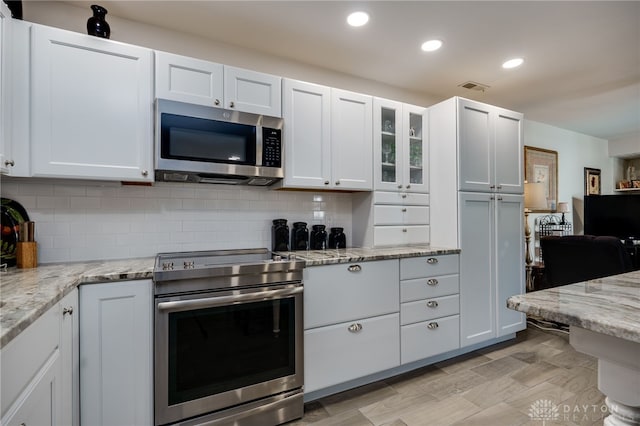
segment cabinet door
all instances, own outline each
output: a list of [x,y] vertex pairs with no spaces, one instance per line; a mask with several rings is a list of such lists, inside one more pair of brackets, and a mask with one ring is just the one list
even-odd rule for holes
[[152,284],[150,280],[97,284],[85,284],[80,287],[80,344],[81,424],[98,425],[153,425],[153,354],[152,347],[153,325],[153,303]]
[[402,163],[404,158],[402,132],[403,128],[402,109],[402,103],[379,98],[373,98],[373,146],[374,186],[376,190],[397,191],[403,188],[403,180]]
[[61,402],[62,425],[79,425],[79,327],[78,290],[75,289],[63,298],[59,305],[61,321],[60,340],[61,366],[61,389],[62,393]]
[[337,189],[372,190],[372,98],[369,96],[336,89],[332,89],[331,118],[331,148],[332,186]]
[[403,179],[404,187],[408,192],[429,193],[428,164],[429,166],[428,151],[427,115],[425,108],[411,105],[403,105],[403,138],[404,142],[403,157]]
[[491,106],[464,99],[458,99],[458,134],[459,142],[458,156],[459,170],[459,190],[468,191],[482,191],[487,192],[492,190],[495,184],[493,175],[494,171],[494,126],[492,117]]
[[156,77],[155,85],[157,98],[168,99],[188,103],[222,108],[223,96],[223,65],[216,63],[164,52],[155,51]]
[[506,300],[511,296],[525,293],[524,245],[523,236],[524,232],[523,217],[523,196],[509,195],[498,195],[496,205],[496,235],[495,239],[496,247],[497,325],[497,337],[523,330],[526,326],[526,318],[525,314],[506,308]]
[[460,258],[460,335],[462,347],[481,342],[496,337],[495,322],[495,303],[496,298],[494,273],[495,269],[494,240],[494,225],[495,195],[482,193],[459,193]]
[[31,94],[32,126],[31,148],[33,176],[64,177],[113,180],[152,181],[153,102],[152,93],[152,52],[148,49],[53,28],[34,25],[32,45],[32,90]]
[[299,81],[285,79],[283,83],[283,100],[284,134],[283,138],[284,150],[284,171],[285,175],[283,185],[289,187],[329,187],[331,170],[330,163],[331,159],[330,150],[331,139],[330,104],[331,88]]
[[11,116],[11,101],[12,97],[11,88],[11,79],[9,58],[10,54],[9,50],[12,45],[11,34],[12,20],[10,11],[7,5],[3,1],[0,5],[0,173],[6,173],[9,171],[11,158],[10,154]]
[[495,184],[499,192],[505,193],[524,194],[523,179],[524,174],[523,167],[523,115],[515,112],[499,108],[495,108]]
[[224,90],[225,100],[224,107],[228,109],[235,109],[246,112],[277,117],[282,117],[281,82],[280,77],[239,68],[224,66]]

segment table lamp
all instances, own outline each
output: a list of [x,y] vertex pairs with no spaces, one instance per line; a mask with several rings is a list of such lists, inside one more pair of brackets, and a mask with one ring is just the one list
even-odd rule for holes
[[547,209],[547,201],[545,195],[545,188],[544,183],[538,182],[533,183],[524,182],[524,209],[525,241],[525,245],[526,279],[526,284],[527,290],[533,290],[532,285],[533,285],[531,277],[531,265],[533,262],[530,250],[531,230],[528,221],[528,215],[533,210]]
[[563,225],[566,224],[565,217],[565,213],[570,212],[569,207],[567,202],[559,202],[557,208],[557,212],[562,213],[561,222],[559,222]]

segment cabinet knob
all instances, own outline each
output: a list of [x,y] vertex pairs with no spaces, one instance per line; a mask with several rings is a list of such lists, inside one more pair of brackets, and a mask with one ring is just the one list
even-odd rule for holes
[[72,315],[73,313],[73,307],[71,306],[69,307],[64,307],[62,312],[63,314],[63,316],[69,314],[67,315]]
[[492,194],[492,196],[490,196],[490,200],[495,200],[495,198]]
[[438,307],[438,302],[436,301],[428,301],[427,304],[427,306],[431,308],[435,308]]
[[398,189],[402,189],[402,185],[398,185]]
[[405,229],[404,227],[402,230],[403,233],[406,233],[407,231],[406,227]]
[[234,108],[235,106],[234,102],[232,100],[229,105],[230,108]]
[[403,199],[407,197],[407,195],[406,194],[402,194],[402,197]]
[[438,284],[438,280],[436,279],[428,279],[427,282],[428,285],[433,286],[437,285]]
[[348,271],[351,272],[358,272],[362,270],[362,267],[360,265],[356,264],[355,265],[351,265],[348,267]]
[[429,264],[436,264],[438,263],[438,259],[436,258],[429,258],[425,261]]
[[325,181],[324,182],[325,185],[329,185],[331,183],[327,180]]
[[492,189],[495,189],[495,185],[492,185],[488,188]]
[[433,329],[437,329],[439,326],[437,322],[430,322],[427,326],[427,328],[433,330]]
[[405,212],[408,210],[406,208],[401,208],[403,209],[400,211]]
[[6,165],[4,166],[9,166],[13,167],[15,164],[13,160],[6,160],[4,164]]
[[497,200],[502,201],[503,199],[503,197],[502,196],[498,196],[497,199]]
[[362,330],[363,328],[363,326],[359,323],[354,323],[348,327],[348,331],[353,332],[351,333],[356,333]]
[[502,185],[497,185],[497,189],[500,190],[502,189]]
[[220,101],[219,99],[215,99],[214,104],[215,105],[217,106],[220,105]]
[[406,189],[410,189],[411,185],[406,185]]
[[340,183],[340,182],[338,179],[335,183],[335,185],[339,185]]
[[147,170],[142,170],[141,173],[143,177],[147,177],[149,173],[148,172]]

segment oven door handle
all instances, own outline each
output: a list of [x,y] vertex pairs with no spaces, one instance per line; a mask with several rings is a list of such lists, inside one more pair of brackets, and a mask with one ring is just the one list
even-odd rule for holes
[[274,290],[270,290],[258,292],[229,296],[211,297],[207,298],[164,302],[158,303],[157,307],[159,311],[180,311],[190,309],[199,309],[247,302],[261,300],[265,300],[284,297],[299,294],[303,292],[303,286],[298,287]]

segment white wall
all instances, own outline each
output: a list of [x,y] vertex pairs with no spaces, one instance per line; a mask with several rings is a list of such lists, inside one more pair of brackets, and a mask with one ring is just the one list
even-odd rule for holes
[[31,219],[35,221],[39,263],[144,257],[151,257],[160,252],[261,247],[271,248],[271,227],[273,219],[286,218],[289,225],[297,221],[307,222],[310,230],[312,224],[324,224],[328,227],[344,227],[348,246],[351,245],[351,194],[277,191],[266,188],[195,184],[155,183],[153,187],[122,186],[118,183],[95,183],[62,181],[55,179],[10,179],[2,177],[1,196],[16,200],[24,206]]

